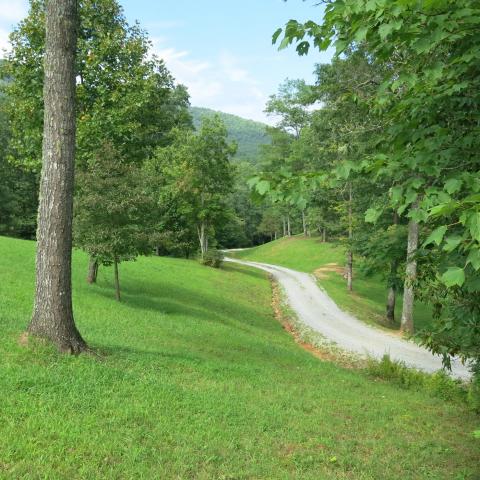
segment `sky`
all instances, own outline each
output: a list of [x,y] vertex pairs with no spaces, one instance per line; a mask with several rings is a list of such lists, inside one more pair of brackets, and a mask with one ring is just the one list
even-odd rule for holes
[[[321,20],[322,7],[316,6],[318,0],[204,0],[120,0],[129,23],[136,21],[149,33],[154,52],[165,60],[167,66],[178,82],[188,86],[192,105],[210,108],[269,123],[275,122],[263,112],[268,98],[278,90],[278,86],[287,78],[301,78],[309,82],[314,82],[313,72],[315,64],[329,62],[333,52],[322,53],[312,50],[308,56],[299,57],[293,47],[279,52],[271,41],[272,34],[290,19],[305,20]],[[17,22],[27,14],[28,0],[0,0],[0,49],[8,47],[8,33]]]

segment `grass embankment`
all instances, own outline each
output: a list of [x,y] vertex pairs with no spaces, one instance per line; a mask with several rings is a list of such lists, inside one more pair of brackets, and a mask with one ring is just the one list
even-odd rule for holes
[[[316,273],[319,282],[340,307],[350,312],[365,322],[385,326],[385,317],[386,291],[385,281],[379,276],[365,276],[358,268],[354,268],[354,291],[348,293],[343,275],[345,260],[345,254],[342,247],[331,243],[322,243],[320,238],[306,238],[302,236],[288,237],[247,250],[233,253],[237,258],[281,265],[290,268],[309,273]],[[432,320],[430,307],[417,302],[415,309],[415,323],[417,330],[427,327]],[[398,328],[401,315],[402,296],[398,294],[395,313]]]
[[89,343],[103,354],[103,358],[85,355],[77,357],[62,356],[47,348],[28,349],[18,345],[18,338],[29,319],[33,294],[34,243],[0,238],[0,478],[5,479],[142,479],[383,479],[478,479],[478,443],[471,435],[478,419],[461,406],[386,383],[374,381],[356,371],[342,369],[332,363],[320,361],[298,347],[272,316],[270,285],[262,273],[235,266],[214,270],[189,261],[161,258],[147,258],[121,267],[124,301],[120,304],[114,300],[111,269],[100,269],[98,285],[89,286],[84,281],[88,258],[77,252],[74,257],[74,302],[77,324]]

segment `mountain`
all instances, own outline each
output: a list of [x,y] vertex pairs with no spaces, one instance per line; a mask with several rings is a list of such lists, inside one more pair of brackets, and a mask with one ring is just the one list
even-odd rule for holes
[[229,133],[229,140],[235,140],[238,144],[238,150],[235,158],[238,161],[247,161],[256,165],[260,151],[259,146],[270,143],[269,135],[266,132],[267,125],[262,123],[242,118],[234,115],[205,108],[195,107],[191,107],[191,112],[194,124],[196,128],[200,125],[201,117],[205,116],[210,117],[216,114],[223,120]]

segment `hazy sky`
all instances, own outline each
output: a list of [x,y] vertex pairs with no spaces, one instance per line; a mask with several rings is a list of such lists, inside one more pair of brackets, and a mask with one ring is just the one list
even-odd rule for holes
[[[214,0],[122,0],[122,4],[129,23],[138,20],[143,28],[149,32],[156,53],[163,58],[176,79],[188,87],[193,105],[207,107],[258,120],[267,120],[263,110],[269,95],[275,93],[280,83],[286,78],[302,78],[312,82],[312,72],[316,63],[329,61],[331,54],[321,54],[315,51],[306,57],[298,57],[294,49],[278,52],[276,47],[271,45],[271,37],[274,31],[292,18],[300,20],[313,19],[319,20],[322,14],[321,7],[315,6],[318,0]],[[27,12],[28,0],[0,0],[0,48],[6,48],[8,32]]]

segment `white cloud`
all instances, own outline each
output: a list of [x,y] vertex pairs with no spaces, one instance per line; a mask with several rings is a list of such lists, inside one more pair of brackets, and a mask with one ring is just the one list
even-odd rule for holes
[[164,60],[167,66],[178,82],[186,85],[190,93],[192,105],[215,109],[260,121],[271,122],[262,111],[268,98],[262,90],[262,87],[250,73],[241,60],[231,53],[225,50],[220,51],[216,57],[207,61],[193,58],[189,51],[168,47],[165,39],[158,38],[153,40],[155,54]]

